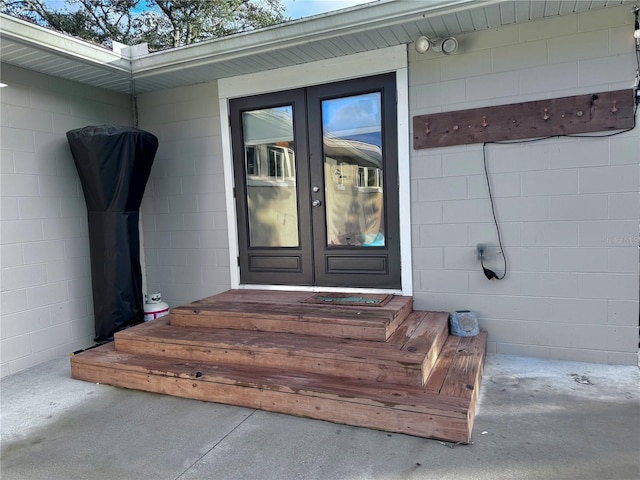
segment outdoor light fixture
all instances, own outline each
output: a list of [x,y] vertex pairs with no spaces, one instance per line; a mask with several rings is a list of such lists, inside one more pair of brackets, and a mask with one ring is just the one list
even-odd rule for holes
[[420,36],[415,42],[415,47],[416,51],[420,54],[423,54],[430,49],[430,42],[428,38],[425,36]]
[[458,41],[453,37],[449,37],[430,39],[425,36],[421,36],[416,40],[415,45],[416,51],[421,54],[426,53],[431,47],[436,52],[441,52],[446,55],[450,55],[456,51],[458,47]]

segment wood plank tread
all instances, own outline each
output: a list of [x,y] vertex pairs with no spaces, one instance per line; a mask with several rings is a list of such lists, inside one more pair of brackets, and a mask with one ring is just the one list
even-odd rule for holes
[[378,341],[386,341],[412,310],[412,297],[394,296],[392,300],[382,307],[370,306],[319,305],[303,302],[314,294],[299,292],[274,292],[232,290],[172,309],[170,318],[173,325],[209,328],[224,328],[248,330],[270,331],[342,338],[357,338]]
[[171,315],[115,333],[115,342],[74,355],[71,360],[72,377],[82,380],[206,401],[228,404],[455,442],[469,442],[472,430],[486,351],[487,333],[482,331],[477,337],[453,337],[448,334],[448,313],[413,311],[412,297],[395,296],[384,306],[341,306],[304,303],[313,293],[260,290],[230,290],[172,310]]
[[198,381],[248,386],[256,388],[287,391],[292,393],[313,392],[322,395],[338,395],[346,401],[372,403],[425,412],[436,412],[450,416],[460,417],[466,414],[467,399],[442,396],[427,392],[423,388],[391,385],[372,385],[365,382],[350,382],[340,378],[316,374],[297,374],[267,367],[259,368],[248,368],[240,366],[217,365],[205,362],[194,362],[183,360],[126,353],[116,350],[114,343],[110,342],[72,357],[72,365],[106,366],[129,372],[142,372],[148,374],[187,379]]
[[423,385],[448,335],[448,314],[441,312],[413,312],[398,331],[386,342],[306,336],[287,333],[187,327],[176,327],[164,317],[117,333],[115,337],[116,349],[121,352],[162,356],[197,361],[205,361],[228,365],[232,364],[258,367],[268,365],[292,371],[308,371],[357,379],[419,386]]
[[[179,308],[184,308],[217,302],[225,302],[246,304],[251,303],[261,305],[292,305],[297,304],[308,305],[315,305],[310,303],[305,303],[317,293],[312,292],[294,291],[280,291],[253,289],[231,289],[190,303]],[[383,306],[373,305],[362,306],[340,305],[326,305],[315,304],[316,306],[349,309],[355,309],[367,311],[374,310],[386,310],[390,311],[397,310],[399,306],[403,305],[408,302],[412,303],[413,299],[409,296],[394,295],[390,302]]]
[[[486,346],[486,333],[482,332],[479,336],[464,340],[465,345],[457,350],[448,366],[439,393],[420,387],[373,384],[365,382],[350,382],[340,378],[316,374],[297,375],[280,369],[217,365],[209,363],[131,354],[117,351],[112,343],[75,355],[71,361],[73,378],[117,386],[266,410],[401,433],[458,442],[469,442]],[[457,389],[452,386],[460,380],[464,383]]]

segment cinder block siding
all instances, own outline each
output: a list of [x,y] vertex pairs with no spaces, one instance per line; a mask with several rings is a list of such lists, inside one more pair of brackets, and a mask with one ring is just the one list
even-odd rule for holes
[[[411,151],[413,273],[415,308],[445,310],[474,309],[490,333],[490,351],[608,363],[635,363],[638,338],[638,226],[640,207],[640,134],[636,131],[607,139],[556,139],[521,145],[490,145],[487,160],[511,273],[503,283],[486,281],[474,256],[475,243],[497,244],[487,193],[480,145]],[[89,253],[84,199],[64,135],[67,130],[101,122],[132,125],[130,97],[2,65],[1,79],[10,86],[0,90],[2,133],[2,214],[1,375],[9,374],[91,344],[93,329]],[[461,36],[461,50],[453,56],[419,55],[409,46],[410,116],[428,113],[627,88],[632,85],[635,66],[631,37],[632,21],[628,5]],[[214,83],[138,95],[139,126],[159,136],[160,145],[142,207],[147,291],[160,291],[172,307],[230,288],[226,203],[232,196],[224,188],[217,87]]]
[[217,87],[216,82],[138,95],[139,127],[155,134],[159,139],[159,148],[142,205],[143,231],[147,286],[149,292],[160,291],[165,301],[174,307],[230,288],[228,240]]
[[[640,209],[640,127],[632,132],[605,139],[560,138],[519,145],[489,145],[487,156],[497,214],[509,263],[509,276],[502,282],[487,282],[475,257],[475,243],[497,244],[484,175],[481,145],[411,151],[413,271],[416,308],[442,310],[473,309],[479,314],[481,325],[489,331],[489,349],[493,352],[595,362],[632,364],[637,362],[638,340],[638,232]],[[430,52],[420,56],[410,47],[410,114],[415,115],[628,88],[633,84],[635,63],[632,40],[633,19],[627,6],[515,25],[460,37],[461,52],[447,57]],[[500,261],[490,265],[500,271]]]
[[1,79],[8,87],[0,89],[1,151],[1,287],[0,355],[2,376],[10,374],[92,344],[95,333],[94,329],[86,207],[80,183],[65,135],[68,130],[91,125],[109,123],[131,125],[130,97],[2,64]]

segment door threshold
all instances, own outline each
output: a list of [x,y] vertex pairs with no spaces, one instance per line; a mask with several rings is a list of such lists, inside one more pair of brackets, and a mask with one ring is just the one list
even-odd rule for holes
[[270,285],[244,284],[234,288],[250,290],[252,289],[259,290],[288,291],[298,291],[318,293],[322,292],[343,293],[360,293],[365,292],[371,294],[382,294],[403,295],[402,290],[398,289],[363,288],[332,287],[320,286],[303,286],[281,285]]

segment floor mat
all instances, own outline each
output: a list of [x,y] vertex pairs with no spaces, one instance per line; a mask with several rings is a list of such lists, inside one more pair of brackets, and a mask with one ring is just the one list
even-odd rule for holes
[[380,307],[386,305],[394,296],[390,294],[364,294],[342,293],[318,293],[309,298],[304,300],[305,303],[326,304],[352,306],[369,306]]

